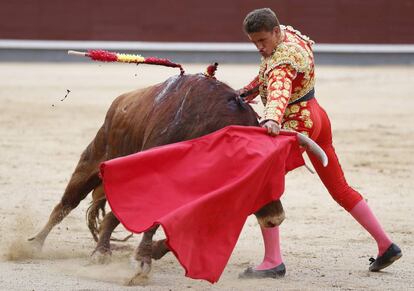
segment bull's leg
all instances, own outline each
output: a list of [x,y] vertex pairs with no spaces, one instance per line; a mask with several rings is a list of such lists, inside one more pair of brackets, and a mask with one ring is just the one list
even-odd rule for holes
[[101,127],[94,139],[83,152],[74,172],[66,188],[63,196],[60,202],[56,205],[51,214],[47,223],[37,235],[30,239],[34,245],[40,248],[42,247],[46,238],[52,229],[66,217],[71,211],[79,205],[80,201],[84,199],[86,195],[102,183],[98,175],[99,169],[99,164],[105,159],[106,151],[105,128]]
[[110,240],[113,230],[119,225],[119,221],[112,212],[109,212],[104,218],[100,226],[99,235],[99,239],[96,247],[92,255],[92,260],[97,263],[108,263],[110,260],[111,251],[110,248]]
[[97,187],[101,182],[101,181],[98,175],[98,167],[101,160],[96,158],[91,152],[90,145],[84,152],[66,188],[63,196],[60,202],[55,207],[50,215],[48,222],[38,234],[29,239],[35,247],[41,249],[47,236],[53,228],[55,226],[59,223],[70,213],[72,209],[76,208],[83,199],[87,196],[87,194]]
[[162,258],[165,254],[167,254],[170,250],[166,244],[166,239],[161,239],[163,240],[154,241],[152,244],[152,259],[158,260]]
[[148,276],[151,270],[151,266],[152,246],[153,242],[152,239],[158,227],[159,226],[155,226],[143,234],[142,240],[137,249],[135,253],[135,258],[139,263],[139,269],[135,276],[127,284],[131,286],[134,285],[145,285],[148,280]]
[[90,191],[94,189],[100,182],[97,172],[96,174],[85,179],[81,173],[77,173],[75,172],[66,189],[64,195],[59,203],[55,207],[52,212],[47,223],[39,233],[33,237],[29,239],[31,241],[40,248],[42,247],[46,238],[54,226],[58,224],[75,208],[79,205],[80,201],[84,199]]
[[278,201],[273,201],[267,204],[258,211],[255,214],[261,227],[265,228],[277,226],[281,224],[285,218],[285,213],[283,209],[283,207],[279,199]]
[[42,229],[42,230],[33,237],[29,238],[28,240],[32,242],[33,247],[34,247],[39,250],[43,247],[44,242],[46,238],[55,225],[56,225],[62,221],[64,217],[68,215],[71,210],[71,208],[70,207],[65,205],[61,202],[55,206],[52,212],[49,217],[49,219],[47,223]]

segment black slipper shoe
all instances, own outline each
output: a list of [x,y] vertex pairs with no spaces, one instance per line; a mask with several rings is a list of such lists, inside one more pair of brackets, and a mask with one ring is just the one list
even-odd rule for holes
[[286,272],[286,268],[283,262],[281,264],[271,269],[265,270],[256,270],[251,267],[247,268],[244,272],[239,274],[239,278],[245,279],[258,278],[280,278],[285,276]]
[[396,244],[392,243],[389,248],[385,251],[383,255],[379,256],[375,259],[374,258],[370,258],[371,264],[370,262],[369,271],[373,272],[377,272],[387,267],[397,260],[402,257],[402,252],[401,250]]

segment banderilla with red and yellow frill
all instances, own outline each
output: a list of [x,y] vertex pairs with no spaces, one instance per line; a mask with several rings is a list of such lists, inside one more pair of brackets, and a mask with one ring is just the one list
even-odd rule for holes
[[116,53],[103,50],[89,50],[86,52],[82,52],[70,50],[68,52],[69,55],[83,56],[91,58],[92,60],[106,62],[116,62],[129,63],[144,64],[157,65],[176,68],[180,68],[180,74],[182,75],[184,74],[184,70],[181,65],[170,61],[171,60],[152,57],[148,57],[146,58],[140,55],[130,54]]

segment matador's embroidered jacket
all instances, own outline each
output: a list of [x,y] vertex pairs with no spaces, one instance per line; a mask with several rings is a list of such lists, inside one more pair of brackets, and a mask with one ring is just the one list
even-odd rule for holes
[[259,90],[262,101],[265,106],[263,120],[267,120],[272,119],[281,124],[286,111],[287,106],[292,103],[301,101],[301,99],[313,89],[315,80],[314,77],[314,61],[312,49],[313,41],[290,26],[281,26],[283,40],[276,48],[271,56],[267,58],[262,57],[259,74],[251,83],[243,88],[250,90],[259,86]]

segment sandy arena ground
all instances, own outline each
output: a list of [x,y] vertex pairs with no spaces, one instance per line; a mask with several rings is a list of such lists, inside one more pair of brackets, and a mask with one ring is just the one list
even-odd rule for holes
[[[379,273],[368,273],[368,258],[376,255],[376,244],[364,230],[342,209],[333,201],[316,176],[310,174],[304,167],[287,175],[287,187],[283,200],[287,218],[281,228],[283,253],[288,273],[284,279],[240,280],[236,276],[248,266],[259,262],[263,252],[260,231],[254,217],[249,217],[227,267],[218,283],[214,285],[184,277],[184,271],[172,254],[153,264],[153,276],[145,290],[181,290],[186,289],[209,290],[364,290],[414,290],[413,256],[414,206],[413,188],[414,164],[414,100],[413,95],[414,67],[319,67],[317,71],[317,98],[331,116],[336,148],[350,184],[362,193],[393,239],[403,249],[404,257],[394,265]],[[94,136],[112,100],[121,93],[140,87],[163,81],[178,71],[168,68],[114,64],[48,64],[0,63],[0,276],[0,290],[140,290],[144,287],[124,287],[124,283],[135,272],[129,261],[130,255],[140,239],[140,235],[136,235],[126,243],[117,243],[111,263],[107,265],[92,265],[88,259],[95,245],[85,223],[85,211],[91,198],[87,197],[49,236],[42,253],[30,255],[26,239],[41,229],[53,207],[59,200],[82,151]],[[217,78],[237,88],[248,82],[257,70],[256,66],[220,65]],[[185,65],[188,73],[204,72],[205,65]],[[120,238],[128,234],[120,226],[114,236]],[[67,88],[71,91],[64,101]]]

